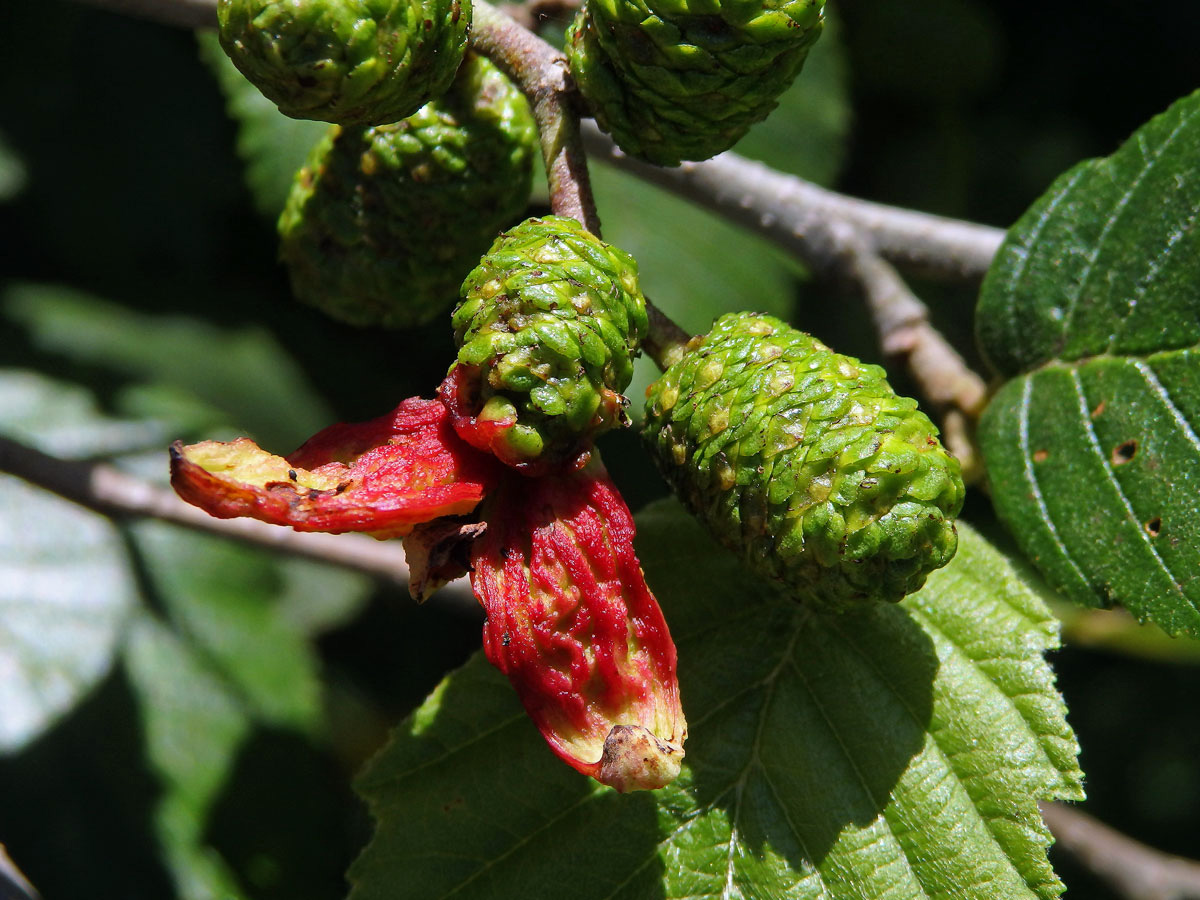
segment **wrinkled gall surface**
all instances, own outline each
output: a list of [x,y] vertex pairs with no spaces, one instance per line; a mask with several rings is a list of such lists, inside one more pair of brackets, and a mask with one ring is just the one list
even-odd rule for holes
[[287,457],[271,455],[246,438],[227,443],[208,441],[186,446],[178,442],[171,447],[171,483],[182,498],[219,518],[250,517],[302,531],[365,531],[382,538],[408,534],[414,526],[438,517],[471,512],[498,479],[500,466],[455,437],[446,409],[439,401],[415,399],[406,400],[390,414],[362,424],[330,426]]
[[957,461],[940,446],[936,428],[911,399],[895,395],[882,369],[836,353],[815,339],[772,317],[741,313],[721,317],[707,336],[693,341],[686,355],[648,389],[644,435],[658,466],[681,498],[721,542],[759,573],[785,582],[800,598],[823,608],[836,608],[864,599],[896,601],[923,584],[928,573],[951,560],[958,544],[953,520],[962,507],[964,489]]
[[525,98],[489,61],[472,55],[463,64],[449,92],[398,123],[369,128],[333,126],[298,173],[279,223],[280,251],[297,298],[351,324],[402,327],[429,322],[457,300],[459,285],[500,231],[524,211],[530,191],[533,161],[538,152],[537,132]]
[[218,517],[246,516],[304,531],[363,531],[379,538],[402,536],[412,576],[409,589],[418,600],[470,569],[474,593],[486,612],[484,647],[489,660],[508,676],[532,720],[552,750],[572,767],[619,791],[660,788],[679,774],[687,728],[680,704],[675,649],[663,615],[644,578],[633,544],[634,522],[627,507],[596,454],[582,467],[530,477],[465,442],[455,431],[442,400],[407,399],[389,415],[364,423],[329,426],[288,457],[273,456],[245,438],[228,443],[175,444],[171,450],[172,485],[182,498]]
[[512,681],[526,710],[556,754],[576,769],[620,791],[660,788],[674,779],[680,771],[686,727],[679,700],[675,651],[662,614],[645,581],[632,544],[634,529],[631,514],[596,457],[583,470],[565,476],[530,479],[514,476],[486,500],[488,529],[472,548],[472,586],[487,614],[483,645],[488,659]]
[[625,152],[656,164],[673,166],[684,160],[704,160],[731,147],[755,123],[765,118],[798,74],[811,47],[822,31],[824,0],[786,0],[765,4],[760,0],[714,0],[709,3],[650,0],[588,0],[568,32],[567,52],[571,73],[598,122]]
[[219,42],[240,71],[287,116],[351,125],[378,125],[396,121],[411,114],[448,88],[465,52],[471,17],[470,0],[218,0]]
[[595,435],[628,422],[622,393],[632,379],[632,358],[648,328],[645,300],[638,286],[636,262],[626,253],[601,241],[572,219],[550,216],[529,219],[499,237],[462,285],[462,299],[452,318],[459,350],[456,363],[442,389],[460,435],[475,446],[490,451],[510,465],[540,471],[587,450]]

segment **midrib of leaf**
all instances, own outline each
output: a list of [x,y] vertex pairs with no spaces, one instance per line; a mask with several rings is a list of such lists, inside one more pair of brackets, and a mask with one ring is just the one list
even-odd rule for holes
[[1078,370],[1092,363],[1110,361],[1122,363],[1143,362],[1169,358],[1176,355],[1200,351],[1200,343],[1143,353],[1110,353],[1092,354],[1074,359],[1055,358],[1046,361],[1028,370],[1018,377],[1025,377],[1048,371],[1061,370]]
[[1114,331],[1106,350],[1107,354],[1112,355],[1118,340],[1123,334],[1126,326],[1131,319],[1138,305],[1149,289],[1154,284],[1166,263],[1171,257],[1182,238],[1191,232],[1196,223],[1200,208],[1197,208],[1187,219],[1184,225],[1168,236],[1166,248],[1157,256],[1131,296],[1128,307]]
[[[709,812],[732,792],[735,798],[730,821],[730,836],[727,845],[725,880],[721,900],[745,897],[735,878],[744,792],[748,778],[756,771],[776,801],[792,834],[808,859],[812,859],[801,831],[796,827],[778,790],[760,756],[763,732],[770,715],[776,686],[782,673],[789,668],[804,688],[871,805],[884,809],[876,823],[893,848],[891,861],[902,862],[912,884],[919,885],[922,897],[943,896],[940,892],[932,894],[911,861],[911,849],[897,832],[888,812],[895,816],[894,806],[880,803],[882,798],[875,797],[858,761],[829,715],[823,702],[795,658],[795,648],[804,624],[799,622],[778,662],[767,676],[708,712],[691,727],[697,726],[733,701],[751,691],[765,691],[746,765],[731,783],[717,792],[713,800],[698,812]],[[878,664],[831,619],[823,620],[822,625],[841,639],[844,645],[872,671],[918,729],[926,733],[928,743],[948,777],[955,781],[970,800],[970,813],[1001,847],[1005,845],[995,826],[998,817],[985,816],[978,808],[982,793],[986,798],[986,788],[978,784],[984,776],[961,775],[954,763],[958,756],[943,748],[936,733],[923,724],[902,693],[896,690]],[[971,674],[973,692],[990,694],[1013,707],[1013,716],[1039,752],[1041,762],[1051,769],[1057,768],[1042,744],[1043,737],[1014,705],[1020,694],[1007,695],[982,667],[982,662],[916,608],[909,610],[931,637],[940,641]],[[692,819],[666,837],[634,872],[607,896],[612,899],[657,857],[657,852],[694,823]],[[828,887],[818,867],[811,869],[823,897],[828,895]],[[1008,603],[1006,607],[1019,613],[1024,624],[1031,626],[1035,623]],[[1015,868],[1012,873],[1023,883],[1026,878]]]
[[[1084,164],[1077,167],[1067,182],[1053,198],[1038,218],[1030,232],[1029,237],[1019,248],[1020,253],[1019,260],[1010,273],[1006,293],[1010,295],[1015,294],[1019,285],[1023,284],[1033,253],[1031,248],[1037,245],[1042,235],[1052,220],[1059,207],[1067,198],[1078,183],[1088,172],[1088,166]],[[1011,303],[1006,305],[1004,310],[1007,322],[1008,339],[1011,346],[1020,343],[1020,331],[1017,316],[1016,304]]]
[[[511,718],[511,703],[478,658],[430,699],[360,785],[380,823],[379,834],[352,871],[357,896],[386,897],[403,872],[428,871],[437,881],[398,893],[458,900],[476,896],[513,896],[559,882],[575,854],[585,854],[582,871],[594,873],[582,894],[609,899],[661,894],[670,900],[763,900],[778,897],[911,900],[924,898],[1052,896],[1061,889],[1046,861],[1047,834],[1038,828],[1036,798],[1071,795],[1070,780],[1077,777],[1069,728],[1040,652],[1055,642],[1048,612],[992,548],[968,530],[958,574],[935,575],[927,594],[928,616],[890,605],[835,620],[769,599],[770,590],[748,582],[732,558],[715,560],[693,523],[660,517],[647,546],[696,546],[699,558],[668,555],[651,569],[681,572],[679,583],[662,589],[680,621],[681,680],[705,712],[689,723],[695,743],[680,782],[656,796],[620,798],[556,772],[540,785],[562,784],[527,800],[462,766],[486,765],[502,751],[536,779],[536,733],[462,736]],[[427,752],[447,761],[441,743],[473,748],[458,760],[428,769]],[[468,687],[496,717],[468,718]],[[444,846],[458,855],[449,872],[440,867]],[[442,806],[466,796],[463,818]],[[404,769],[394,774],[386,769],[390,757]],[[412,819],[417,810],[428,810],[429,821]],[[977,619],[984,636],[972,636]]]
[[[1131,521],[1136,523],[1137,517],[1129,499],[1116,477],[1112,467],[1111,460],[1106,457],[1099,443],[1091,417],[1086,394],[1076,368],[1071,368],[1071,375],[1080,407],[1080,418],[1092,450],[1099,462],[1100,468],[1117,499]],[[1134,530],[1147,548],[1173,590],[1186,603],[1200,611],[1200,606],[1190,600],[1183,591],[1181,586],[1143,529],[1134,527]]]
[[1089,282],[1110,234],[1121,219],[1130,202],[1147,176],[1181,131],[1191,120],[1195,113],[1191,112],[1184,115],[1164,141],[1159,144],[1151,156],[1147,157],[1144,133],[1137,133],[1137,145],[1143,156],[1144,164],[1107,218],[1104,225],[1073,292],[1069,297],[1069,306],[1061,331],[1065,335],[1071,332],[1079,299]]
[[[1183,413],[1176,405],[1172,399],[1169,392],[1153,372],[1141,359],[1135,359],[1132,364],[1147,383],[1150,388],[1163,402],[1174,420],[1190,443],[1200,452],[1200,439]],[[1182,352],[1194,352],[1200,349],[1200,344],[1195,347]]]

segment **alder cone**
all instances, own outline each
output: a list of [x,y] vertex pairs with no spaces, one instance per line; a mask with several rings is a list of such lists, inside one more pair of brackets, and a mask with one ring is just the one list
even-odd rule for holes
[[220,44],[239,70],[287,116],[361,126],[385,124],[406,117],[448,88],[465,52],[471,17],[471,0],[267,0],[217,0]]
[[537,131],[525,97],[489,61],[472,55],[464,64],[449,92],[398,123],[370,128],[332,127],[299,172],[279,222],[281,260],[287,265],[295,297],[341,320],[355,325],[412,326],[433,320],[457,299],[459,285],[500,230],[524,211],[531,188],[533,160],[538,152]]
[[601,127],[610,133],[622,151],[659,165],[676,165],[685,160],[704,160],[733,146],[753,124],[765,118],[775,107],[779,97],[794,80],[822,29],[824,0],[786,0],[777,4],[764,4],[759,0],[716,0],[706,3],[653,0],[587,0],[568,32],[566,49],[572,76]]
[[478,447],[489,450],[510,465],[545,467],[587,449],[596,434],[626,423],[624,390],[633,376],[633,357],[648,327],[645,300],[638,285],[637,264],[627,253],[598,239],[571,218],[550,216],[529,219],[499,237],[462,285],[462,299],[453,316],[458,361],[443,387],[443,398],[455,415],[455,426],[462,437]]
[[785,582],[799,598],[825,609],[839,609],[863,600],[897,601],[923,584],[929,572],[950,562],[958,544],[953,519],[961,509],[964,493],[958,462],[941,447],[936,428],[911,399],[894,394],[882,369],[836,353],[814,338],[773,317],[742,313],[725,316],[648,390],[644,435],[658,466],[682,500],[722,542],[759,574]]

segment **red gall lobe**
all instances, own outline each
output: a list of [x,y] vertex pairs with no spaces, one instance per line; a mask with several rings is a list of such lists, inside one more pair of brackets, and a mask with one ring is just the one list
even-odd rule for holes
[[569,475],[536,479],[510,478],[490,497],[484,509],[488,530],[472,547],[472,586],[486,612],[484,647],[487,658],[510,679],[528,713],[556,754],[575,769],[621,791],[660,788],[679,775],[687,727],[679,700],[675,649],[660,608],[648,587],[633,548],[634,525],[631,514],[597,457],[583,469]]
[[219,518],[246,516],[304,531],[366,531],[381,539],[408,534],[416,524],[444,516],[471,512],[499,478],[500,467],[487,456],[475,452],[455,435],[443,403],[415,398],[402,402],[392,413],[361,424],[337,424],[324,429],[287,457],[271,455],[246,438],[227,443],[208,441],[184,447],[180,441],[171,446],[171,481],[179,496]]
[[390,414],[362,424],[330,426],[287,457],[272,456],[247,439],[172,446],[172,484],[182,498],[218,517],[247,516],[305,531],[364,531],[380,538],[403,536],[412,574],[410,590],[418,600],[470,569],[474,594],[485,609],[484,648],[488,659],[509,677],[531,718],[555,753],[579,771],[619,791],[662,788],[679,775],[687,729],[679,698],[675,649],[660,608],[647,585],[633,547],[634,519],[598,458],[587,449],[569,467],[531,478],[466,443],[451,425],[451,413],[440,400],[409,399]]

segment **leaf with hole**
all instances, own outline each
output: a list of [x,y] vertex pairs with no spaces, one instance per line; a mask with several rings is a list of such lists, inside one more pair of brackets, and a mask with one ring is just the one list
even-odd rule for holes
[[1007,381],[986,410],[979,431],[996,507],[1023,549],[1052,583],[1075,602],[1096,607],[1122,603],[1140,619],[1153,621],[1170,634],[1200,636],[1200,295],[1200,95],[1182,99],[1140,129],[1110,157],[1081,164],[1063,175],[1011,230],[985,281],[977,314],[981,350]]
[[1043,653],[1057,644],[1057,625],[1044,605],[998,553],[966,525],[957,558],[906,601],[828,617],[815,614],[753,579],[671,500],[639,515],[639,550],[678,643],[682,698],[689,720],[688,753],[680,781],[661,791],[623,796],[593,784],[553,759],[505,682],[478,656],[453,675],[403,724],[357,784],[376,818],[376,836],[351,870],[352,899],[553,896],[569,883],[573,898],[898,898],[1047,898],[1063,890],[1045,858],[1049,837],[1038,814],[1037,798],[1081,798],[1077,748]]

